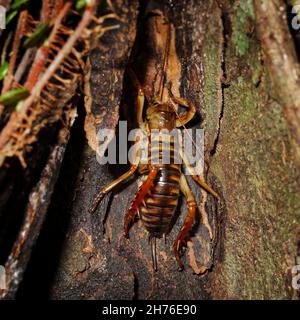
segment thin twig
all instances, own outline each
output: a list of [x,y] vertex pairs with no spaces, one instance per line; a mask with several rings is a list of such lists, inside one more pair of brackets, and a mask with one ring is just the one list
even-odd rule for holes
[[38,49],[33,65],[28,76],[27,80],[25,84],[25,89],[26,87],[30,92],[37,82],[47,60],[49,49],[52,41],[54,40],[57,33],[60,25],[63,19],[67,13],[71,5],[70,1],[66,3],[63,9],[55,21],[53,29],[46,44],[44,44]]
[[37,100],[41,93],[41,92],[47,84],[53,75],[54,76],[56,71],[61,64],[65,58],[71,51],[73,47],[76,42],[82,35],[85,29],[90,22],[92,17],[94,13],[95,5],[95,1],[91,1],[93,2],[88,6],[86,8],[82,18],[74,32],[68,39],[66,43],[42,76],[32,90],[30,96],[22,103],[21,110],[17,112],[16,111],[12,113],[9,120],[7,124],[0,134],[0,150],[4,147],[10,139],[11,135],[16,128],[16,124],[18,125],[19,121],[26,113],[28,109],[32,104],[33,102]]
[[36,53],[37,49],[35,48],[29,48],[25,53],[21,61],[18,66],[14,76],[14,79],[16,83],[20,83],[21,79],[23,76],[25,72],[28,67],[32,62]]
[[10,42],[13,34],[11,33],[13,32],[10,32],[6,40],[5,41],[2,51],[1,58],[1,65],[6,61],[7,49]]
[[61,50],[57,55],[40,80],[37,84],[32,91],[31,95],[24,101],[22,108],[23,114],[31,104],[39,95],[41,91],[53,75],[66,56],[72,49],[75,43],[81,36],[84,30],[92,18],[94,9],[94,5],[90,5],[85,11],[82,19],[73,34],[67,41]]
[[5,78],[2,91],[2,94],[8,91],[10,88],[13,81],[13,74],[15,67],[18,52],[22,36],[23,36],[26,30],[27,21],[28,15],[28,11],[26,10],[21,12],[16,31],[12,49],[12,54],[9,63],[9,67],[7,75]]
[[42,22],[44,22],[44,23],[50,20],[51,12],[51,0],[44,0],[43,3],[41,17]]

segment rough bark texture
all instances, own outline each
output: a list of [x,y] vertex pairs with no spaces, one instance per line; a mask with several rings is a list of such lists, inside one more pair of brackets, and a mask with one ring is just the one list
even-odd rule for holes
[[[299,82],[299,65],[292,38],[289,34],[285,3],[279,0],[243,1],[165,1],[163,6],[161,1],[119,1],[113,4],[121,19],[119,28],[110,31],[95,41],[86,70],[85,93],[85,109],[79,105],[78,117],[73,127],[59,178],[54,190],[45,222],[17,296],[21,298],[28,295],[56,299],[285,299],[297,298],[297,292],[291,288],[291,269],[296,263],[299,252],[300,231],[299,120],[298,86]],[[198,217],[194,232],[183,257],[186,269],[179,273],[172,250],[172,244],[182,224],[187,209],[183,200],[180,206],[177,219],[165,243],[158,241],[159,271],[153,272],[148,239],[141,223],[137,222],[130,230],[130,240],[123,238],[123,219],[138,188],[140,179],[134,177],[102,202],[95,214],[88,214],[88,208],[99,189],[129,168],[119,165],[99,165],[96,158],[96,133],[101,128],[112,128],[118,133],[117,123],[121,119],[128,119],[131,126],[135,126],[134,89],[126,75],[126,67],[129,63],[142,83],[149,100],[157,95],[157,84],[162,76],[162,55],[166,40],[166,31],[163,21],[164,15],[172,25],[169,68],[166,73],[166,79],[172,82],[172,90],[182,97],[192,100],[196,104],[198,118],[193,123],[194,128],[205,128],[205,178],[222,197],[216,201],[193,183],[189,182],[199,204],[199,213],[205,211],[213,228],[214,239],[210,242],[208,232]],[[270,21],[262,26],[262,19]]]
[[[211,166],[220,180],[224,191],[228,213],[226,221],[225,260],[215,268],[213,278],[214,298],[223,298],[280,299],[293,297],[296,293],[291,289],[290,269],[296,262],[299,239],[299,173],[297,165],[297,149],[294,142],[296,137],[285,111],[291,107],[293,111],[299,114],[299,107],[292,107],[296,101],[292,98],[294,82],[299,80],[297,74],[298,64],[290,37],[285,37],[280,44],[273,38],[272,44],[275,48],[269,48],[264,35],[288,33],[287,21],[283,20],[285,7],[283,1],[255,1],[255,10],[252,1],[240,1],[223,8],[225,13],[223,17],[225,40],[223,70],[226,82],[223,86],[223,108],[218,142]],[[283,74],[285,65],[278,63],[278,59],[290,60],[292,74]],[[271,26],[267,22],[260,26],[262,12],[277,22]],[[285,82],[285,86],[277,87],[279,81]],[[276,9],[266,11],[266,5]],[[286,94],[288,90],[290,94],[288,102]]]

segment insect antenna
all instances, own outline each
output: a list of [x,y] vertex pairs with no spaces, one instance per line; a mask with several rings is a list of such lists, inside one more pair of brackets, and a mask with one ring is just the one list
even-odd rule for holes
[[[171,35],[171,28],[170,23],[167,19],[168,27],[166,45],[164,53],[162,71],[162,75],[160,83],[160,90],[161,90],[160,95],[160,99],[162,102],[164,90],[166,78],[166,72],[168,64],[169,53],[170,49]],[[164,15],[165,17],[165,12]],[[165,11],[164,9],[163,11]]]
[[[160,99],[162,102],[165,87],[166,77],[166,72],[168,65],[170,47],[171,37],[171,26],[169,20],[168,22],[168,32],[167,36],[166,47],[164,53],[162,71],[162,75],[160,83]],[[197,147],[195,142],[184,124],[182,122],[182,126],[187,134],[194,147],[197,153]],[[179,114],[173,104],[172,103],[172,107],[176,115],[180,122],[180,118]],[[168,88],[170,96],[172,97],[173,95],[171,91],[171,83]],[[165,17],[165,13],[164,11],[164,15]]]

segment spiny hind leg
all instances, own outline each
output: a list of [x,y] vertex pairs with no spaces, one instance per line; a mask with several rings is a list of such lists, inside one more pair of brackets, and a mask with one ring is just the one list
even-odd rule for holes
[[[208,185],[202,180],[199,176],[195,175],[193,169],[190,164],[187,157],[183,151],[184,150],[180,150],[180,154],[183,160],[183,161],[192,177],[194,181],[195,181],[204,189],[211,194],[216,198],[219,198],[219,195]],[[209,233],[211,239],[213,239],[213,234],[212,229],[209,223],[208,217],[206,211],[202,209],[200,209],[202,223],[207,229]]]
[[99,192],[97,196],[94,200],[93,203],[89,209],[89,212],[92,213],[95,211],[98,205],[105,195],[111,191],[111,190],[124,181],[128,178],[133,175],[136,170],[138,166],[134,164],[132,164],[129,171],[128,171],[107,185]]
[[187,215],[181,228],[174,243],[173,248],[175,255],[175,257],[180,268],[181,269],[185,268],[180,258],[180,252],[183,246],[186,246],[189,231],[191,230],[195,218],[197,205],[195,198],[188,184],[184,175],[182,174],[180,178],[180,189],[182,193],[183,193],[186,199],[186,200],[188,211]]
[[135,199],[134,199],[130,208],[126,214],[125,216],[124,223],[124,233],[125,237],[128,237],[129,233],[130,226],[134,223],[136,216],[140,214],[139,213],[140,206],[143,202],[145,205],[145,197],[146,195],[149,191],[158,172],[158,167],[154,167],[150,169],[147,179],[144,182],[136,195]]

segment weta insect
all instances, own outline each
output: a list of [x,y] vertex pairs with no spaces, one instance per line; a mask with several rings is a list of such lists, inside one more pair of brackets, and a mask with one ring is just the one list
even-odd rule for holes
[[[134,199],[124,219],[124,235],[128,238],[130,226],[135,222],[136,218],[140,218],[145,228],[148,231],[151,244],[153,267],[157,271],[156,242],[156,238],[165,237],[169,231],[178,203],[180,192],[185,196],[188,210],[187,215],[173,246],[174,253],[180,269],[184,267],[180,257],[180,253],[182,248],[186,243],[188,236],[193,224],[196,213],[197,205],[195,198],[182,171],[182,164],[179,164],[175,159],[181,158],[188,169],[193,172],[188,159],[183,150],[175,148],[175,144],[174,137],[169,136],[169,145],[165,145],[159,141],[152,141],[153,137],[150,133],[154,130],[167,130],[169,132],[176,128],[184,127],[188,122],[194,118],[196,111],[194,104],[189,100],[179,97],[174,96],[169,88],[170,94],[170,98],[168,102],[163,101],[164,79],[162,81],[161,93],[158,98],[153,99],[150,103],[146,103],[145,94],[143,88],[134,72],[130,68],[129,73],[133,83],[137,90],[136,104],[137,108],[137,120],[139,127],[148,135],[148,144],[150,150],[147,164],[141,164],[139,150],[137,150],[136,158],[127,172],[103,188],[95,199],[89,211],[94,212],[103,197],[119,184],[131,176],[137,171],[146,177]],[[191,176],[198,184],[218,199],[218,194],[196,175]],[[161,160],[164,153],[170,154],[170,162],[164,165]],[[175,105],[181,106],[187,110],[183,115],[179,115],[175,109]],[[154,153],[151,147],[154,142],[157,146]],[[146,105],[146,119],[143,118],[143,112]],[[163,64],[163,71],[166,65],[166,53]]]
[[[161,156],[164,151],[163,144],[159,144],[159,149],[157,153],[160,159],[154,159],[149,154],[149,164],[132,164],[130,170],[102,189],[95,200],[89,211],[93,213],[104,196],[120,183],[124,181],[132,175],[138,170],[140,174],[147,174],[147,178],[140,188],[130,208],[125,217],[124,224],[124,232],[126,237],[128,237],[130,225],[135,221],[137,216],[141,219],[150,236],[152,250],[153,266],[157,271],[156,248],[156,238],[164,236],[168,233],[172,219],[176,211],[180,190],[187,200],[188,213],[173,246],[175,256],[180,268],[183,269],[183,264],[180,258],[180,251],[183,245],[185,245],[188,234],[192,226],[196,212],[197,204],[184,175],[181,169],[181,164],[176,164],[174,159],[180,156],[187,167],[191,167],[185,154],[179,151],[174,148],[174,141],[170,136],[170,148],[167,152],[171,151],[170,164],[151,164],[157,160],[161,160]],[[135,84],[139,87],[137,100],[138,112],[138,120],[139,126],[149,134],[154,129],[166,129],[171,130],[175,128],[181,127],[190,121],[195,116],[195,107],[191,102],[185,99],[177,97],[172,97],[173,102],[187,108],[187,112],[183,115],[177,118],[171,103],[163,103],[158,100],[153,101],[148,107],[146,113],[146,120],[144,121],[142,117],[144,104],[144,93],[137,79],[135,77]],[[203,181],[198,176],[192,175],[192,178],[202,187],[214,196],[218,198],[218,194],[213,190]],[[149,146],[154,141],[149,140]]]

